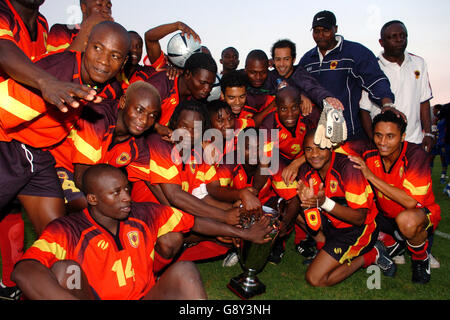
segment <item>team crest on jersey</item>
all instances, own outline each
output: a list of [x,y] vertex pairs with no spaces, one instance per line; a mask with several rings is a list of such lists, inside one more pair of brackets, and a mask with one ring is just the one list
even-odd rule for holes
[[420,71],[419,70],[415,70],[414,72],[416,80],[417,79],[419,79],[420,75]]
[[128,163],[130,161],[131,157],[127,152],[123,152],[116,160],[116,163],[119,165],[124,165]]
[[333,194],[334,193],[337,191],[338,183],[336,180],[331,180],[330,183],[330,190]]
[[128,238],[130,243],[132,247],[137,248],[139,244],[139,236],[137,231],[131,231],[127,233]]
[[337,68],[338,62],[335,60],[331,62],[330,65],[330,69],[333,70]]

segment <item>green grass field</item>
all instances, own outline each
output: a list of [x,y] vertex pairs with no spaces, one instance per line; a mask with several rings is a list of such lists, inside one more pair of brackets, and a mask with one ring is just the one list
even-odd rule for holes
[[[381,289],[368,289],[367,280],[372,274],[368,274],[366,269],[362,269],[343,282],[331,288],[314,288],[307,284],[304,278],[306,267],[302,263],[303,257],[294,251],[293,236],[289,239],[282,262],[278,265],[267,264],[263,272],[257,276],[267,287],[266,293],[255,297],[251,300],[446,300],[450,299],[450,240],[435,234],[432,252],[442,266],[438,269],[432,269],[432,275],[431,282],[426,285],[419,285],[411,283],[411,269],[408,255],[405,265],[399,265],[396,276],[392,278],[388,278],[381,275]],[[210,262],[197,263],[209,298],[213,300],[240,300],[226,286],[231,278],[242,273],[239,265],[226,268],[222,267],[222,259]],[[450,198],[442,193],[444,185],[439,184],[440,164],[436,159],[436,165],[433,172],[433,185],[436,198],[441,207],[442,217],[438,230],[443,233],[450,234],[450,218],[448,214],[450,207]],[[35,239],[35,235],[27,219],[26,220],[25,248],[29,247]]]

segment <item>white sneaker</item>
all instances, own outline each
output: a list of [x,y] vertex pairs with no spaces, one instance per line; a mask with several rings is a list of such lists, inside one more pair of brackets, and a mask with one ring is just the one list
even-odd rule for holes
[[430,255],[430,267],[435,269],[440,268],[440,264],[438,260],[431,254]]
[[230,267],[235,265],[239,262],[239,258],[236,252],[232,251],[234,252],[230,252],[224,259],[222,265],[224,267]]
[[399,256],[395,256],[393,259],[393,260],[397,265],[401,265],[405,264],[405,259],[404,255],[397,255]]

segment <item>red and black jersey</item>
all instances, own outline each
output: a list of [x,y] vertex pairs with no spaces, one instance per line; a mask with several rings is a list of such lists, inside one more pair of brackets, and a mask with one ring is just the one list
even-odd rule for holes
[[[36,148],[47,148],[55,145],[64,139],[72,129],[75,123],[81,114],[83,107],[75,108],[69,108],[68,112],[64,113],[54,106],[44,101],[39,92],[16,82],[12,78],[0,83],[0,141],[7,141],[16,140]],[[64,51],[63,52],[47,55],[35,63],[59,80],[81,84],[81,70],[82,52]],[[107,83],[98,94],[106,99],[114,99],[118,97],[117,90],[121,90],[119,82]],[[80,103],[84,105],[91,103]]]
[[80,118],[65,140],[60,144],[50,150],[56,161],[56,167],[63,167],[73,172],[73,164],[77,163],[88,165],[94,165],[98,163],[106,163],[116,167],[122,167],[127,165],[138,156],[138,148],[136,144],[141,138],[132,137],[118,143],[113,142],[118,113],[118,104],[117,100],[104,100],[98,104],[90,104],[84,108]]
[[73,260],[79,263],[82,268],[95,295],[99,299],[111,300],[120,299],[139,299],[146,295],[156,282],[153,270],[153,265],[155,252],[154,248],[157,238],[171,232],[187,232],[193,227],[194,217],[174,208],[152,203],[133,203],[129,218],[119,222],[116,236],[111,233],[94,219],[88,209],[55,220],[50,223],[39,238],[25,253],[21,260],[33,259],[38,261],[49,268],[56,262],[62,260]]
[[160,95],[161,99],[161,116],[159,122],[161,124],[167,126],[172,115],[175,109],[180,102],[180,97],[178,89],[178,83],[179,77],[177,76],[174,80],[170,80],[167,76],[165,72],[159,72],[151,77],[146,81],[154,86],[158,91]]
[[[272,150],[277,149],[279,150],[282,156],[290,160],[298,158],[303,154],[302,148],[304,137],[307,131],[316,127],[320,116],[319,112],[315,107],[313,110],[307,117],[300,115],[294,134],[282,125],[277,112],[274,112],[268,115],[261,124],[260,129],[266,129],[267,131],[268,138],[265,144],[265,150],[268,154],[270,156]],[[276,138],[272,137],[271,133],[271,129],[275,129],[278,130],[278,143]]]
[[50,29],[48,36],[47,43],[47,52],[53,52],[66,49],[70,46],[73,41],[78,34],[80,29],[79,25],[58,24],[54,24]]
[[[332,152],[330,166],[323,181],[317,170],[313,169],[307,162],[300,167],[298,178],[302,180],[305,185],[309,186],[309,180],[312,179],[315,193],[318,192],[320,183],[324,183],[325,196],[333,200],[337,203],[355,209],[359,209],[363,208],[368,209],[365,223],[366,225],[373,224],[378,211],[374,199],[374,194],[370,185],[359,169],[354,168],[353,163],[348,159],[346,155]],[[330,213],[323,211],[332,224],[336,228],[345,228],[353,226],[344,221],[337,218]]]
[[[14,43],[32,60],[34,60],[47,52],[46,45],[47,47],[48,27],[47,21],[43,15],[39,14],[37,18],[37,31],[35,37],[30,34],[26,26],[19,15],[11,4],[9,0],[0,1],[0,39],[12,41]],[[0,82],[10,77],[0,69]]]
[[[403,142],[401,152],[398,158],[388,171],[386,170],[378,150],[374,144],[367,144],[357,140],[345,144],[346,147],[361,155],[367,166],[375,175],[391,185],[404,191],[418,202],[418,207],[427,207],[437,220],[433,221],[437,224],[440,219],[440,207],[436,202],[432,187],[432,180],[428,154],[422,149],[421,145],[407,142]],[[406,209],[396,202],[390,199],[378,190],[376,190],[377,202],[381,211],[388,217],[394,218],[401,212]]]
[[146,138],[148,151],[144,150],[139,152],[138,158],[127,166],[128,176],[129,180],[133,182],[141,180],[150,182],[152,184],[159,184],[164,183],[180,185],[184,191],[190,193],[202,184],[207,184],[218,179],[214,165],[209,165],[193,152],[187,164],[182,162],[178,152],[174,151],[174,145],[161,139],[161,136],[157,134],[151,134]]
[[251,108],[255,110],[257,111],[255,112],[260,112],[263,110],[274,101],[275,97],[272,95],[264,93],[254,92],[256,90],[247,90],[247,98],[246,105]]
[[151,77],[157,73],[156,69],[151,66],[146,66],[138,65],[136,71],[128,78],[125,74],[124,70],[123,70],[117,75],[117,79],[121,84],[123,91],[125,92],[128,87],[133,83],[139,81],[148,81]]

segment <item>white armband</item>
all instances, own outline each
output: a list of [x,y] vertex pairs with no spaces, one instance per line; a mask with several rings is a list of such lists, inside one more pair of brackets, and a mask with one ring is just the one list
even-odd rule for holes
[[328,212],[331,212],[334,208],[336,204],[336,202],[331,199],[327,197],[325,197],[325,201],[324,202],[320,207],[324,210]]

